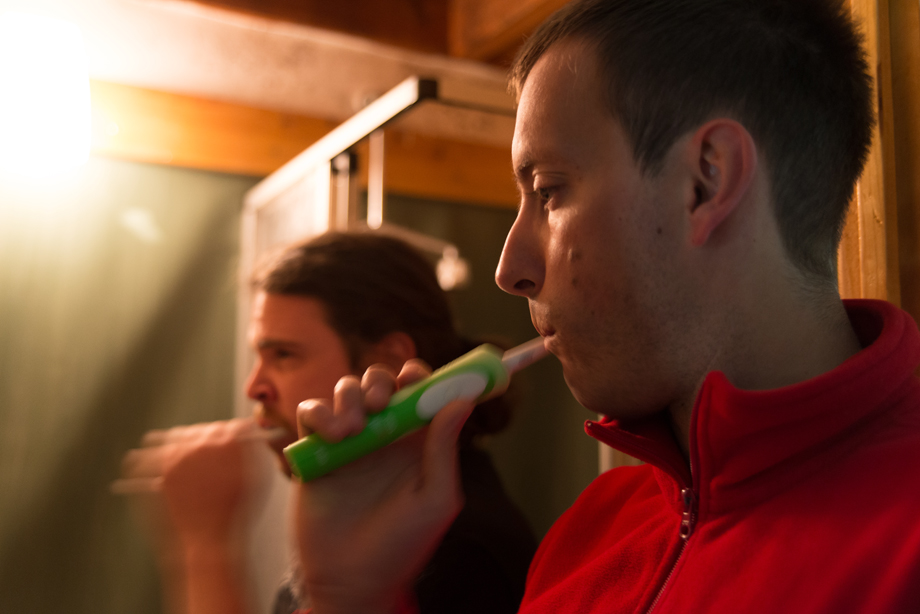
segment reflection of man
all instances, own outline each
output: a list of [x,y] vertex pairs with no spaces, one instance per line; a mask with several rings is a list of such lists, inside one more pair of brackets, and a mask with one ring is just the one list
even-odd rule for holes
[[[523,200],[496,273],[499,286],[529,300],[533,320],[579,401],[608,418],[586,426],[589,434],[647,462],[642,467],[616,469],[598,478],[546,536],[530,569],[522,612],[905,612],[920,609],[920,494],[908,486],[920,480],[920,385],[913,373],[920,360],[920,337],[910,317],[886,302],[840,301],[835,284],[835,254],[847,203],[865,159],[871,135],[871,82],[845,3],[831,0],[576,0],[541,27],[519,56],[512,73],[519,101],[512,157]],[[468,408],[458,403],[440,412],[429,428],[420,467],[399,490],[366,497],[366,484],[403,475],[380,455],[361,467],[300,486],[297,523],[300,554],[317,612],[396,612],[413,573],[458,506],[448,448]],[[325,433],[381,407],[378,399],[397,385],[392,378],[371,371],[362,386],[345,382],[335,403],[305,403],[298,416],[300,427]],[[398,385],[422,375],[410,365]],[[348,542],[347,557],[330,546]]]
[[[257,358],[247,384],[247,395],[259,402],[255,420],[238,420],[174,429],[149,436],[161,444],[131,452],[125,462],[127,476],[163,478],[161,490],[177,565],[167,565],[178,610],[189,613],[246,611],[248,607],[244,579],[244,524],[240,518],[262,495],[252,455],[262,433],[281,432],[268,442],[288,472],[281,449],[295,440],[295,416],[299,401],[314,397],[332,398],[337,382],[346,375],[364,372],[370,365],[394,371],[416,356],[439,366],[469,349],[455,331],[449,305],[428,262],[398,240],[367,234],[330,234],[286,250],[257,274],[249,337]],[[503,429],[510,417],[510,408],[501,401],[483,404],[462,432],[458,457],[462,489],[468,504],[442,540],[434,545],[414,583],[411,599],[424,612],[515,612],[522,596],[526,571],[536,543],[524,519],[505,494],[488,456],[473,443],[478,435]],[[278,613],[296,610],[299,581],[279,594]],[[414,445],[410,438],[401,447]]]

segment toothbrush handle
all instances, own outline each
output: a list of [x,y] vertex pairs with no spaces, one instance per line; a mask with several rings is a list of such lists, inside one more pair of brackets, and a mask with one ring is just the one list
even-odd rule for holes
[[481,400],[501,393],[507,388],[509,375],[502,363],[502,352],[496,347],[486,344],[478,347],[432,373],[429,377],[404,388],[393,395],[388,406],[379,413],[369,417],[363,432],[336,443],[329,443],[316,434],[310,435],[285,448],[284,453],[294,474],[303,481],[310,481],[384,446],[404,435],[427,424],[439,410],[452,401],[460,399]]

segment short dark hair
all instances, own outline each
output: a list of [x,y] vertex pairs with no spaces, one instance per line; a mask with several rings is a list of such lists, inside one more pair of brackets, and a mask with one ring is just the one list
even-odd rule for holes
[[[440,287],[432,265],[423,255],[401,240],[372,232],[331,232],[283,248],[257,267],[251,281],[253,290],[282,295],[306,296],[320,301],[324,307],[327,322],[345,343],[353,369],[358,369],[360,356],[365,348],[393,332],[404,332],[414,340],[418,356],[434,368],[440,367],[477,345],[458,335],[447,295]],[[461,436],[462,443],[467,443],[476,435],[501,431],[510,422],[511,406],[499,398],[479,406],[468,421]]]
[[844,3],[839,0],[577,0],[559,10],[535,32],[519,52],[511,72],[511,87],[518,96],[533,66],[548,48],[560,40],[584,41],[596,51],[607,85],[604,95],[613,114],[625,130],[640,169],[653,175],[660,170],[665,154],[679,137],[717,115],[728,116],[742,123],[754,137],[770,177],[776,216],[787,252],[799,269],[820,281],[836,283],[836,254],[849,202],[868,155],[874,123],[872,81],[860,36]]

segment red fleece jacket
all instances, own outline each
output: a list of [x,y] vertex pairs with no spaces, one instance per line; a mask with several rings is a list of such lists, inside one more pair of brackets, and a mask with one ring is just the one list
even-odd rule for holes
[[692,471],[686,466],[664,417],[626,425],[613,420],[585,424],[588,434],[649,463],[643,466],[613,469],[596,479],[548,533],[532,563],[522,613],[650,612],[773,613],[920,612],[920,383],[914,373],[920,360],[920,335],[911,317],[891,305],[880,301],[846,301],[847,311],[864,349],[831,372],[806,382],[778,390],[754,392],[735,389],[719,371],[707,375],[692,415],[690,449]]

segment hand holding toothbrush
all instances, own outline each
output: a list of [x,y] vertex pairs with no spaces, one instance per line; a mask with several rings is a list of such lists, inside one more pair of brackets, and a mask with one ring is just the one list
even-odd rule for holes
[[[474,406],[469,400],[448,404],[429,425],[326,476],[304,483],[296,483],[296,540],[308,591],[316,614],[339,612],[392,613],[412,592],[413,582],[463,506],[457,463],[456,439]],[[367,415],[382,411],[393,392],[430,374],[421,361],[409,361],[396,378],[385,366],[371,367],[362,378],[346,377],[339,382],[332,401],[313,400],[302,404],[298,412],[300,435],[316,433],[331,443],[361,430]]]
[[[419,361],[409,361],[397,378],[384,367],[371,367],[362,378],[348,377],[338,382],[332,402],[313,400],[301,404],[298,414],[300,436],[320,437],[323,445],[335,446],[366,431],[367,424],[407,399],[424,409],[431,424],[350,462],[326,476],[318,477],[297,486],[297,544],[315,612],[393,612],[406,595],[411,595],[412,584],[464,504],[457,462],[457,439],[476,398],[503,391],[508,375],[546,354],[539,339],[502,355],[496,348],[480,348],[437,371],[433,377]],[[498,381],[471,386],[470,363],[488,362]]]

